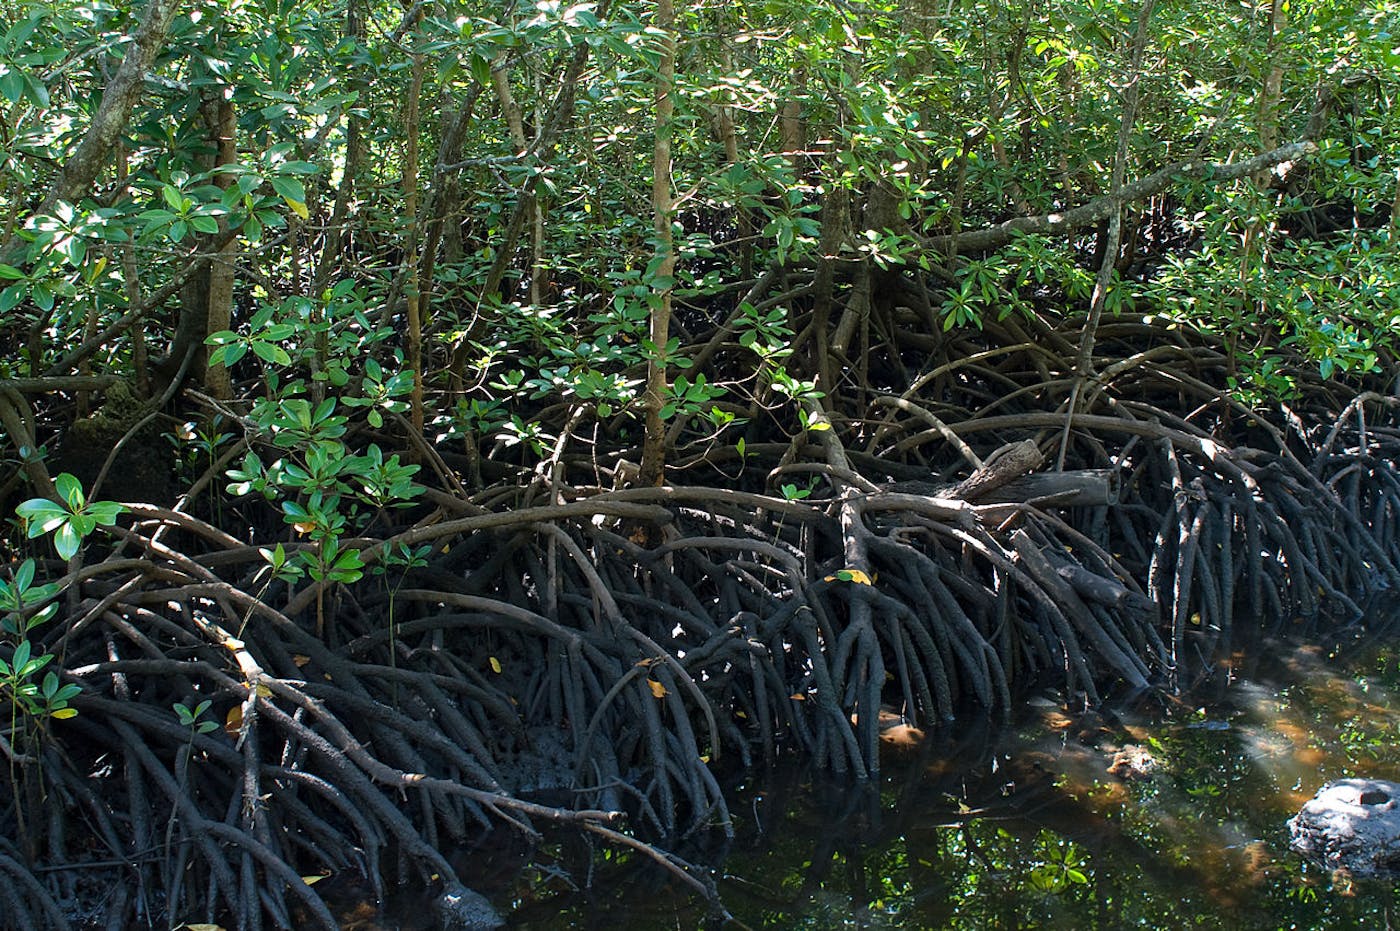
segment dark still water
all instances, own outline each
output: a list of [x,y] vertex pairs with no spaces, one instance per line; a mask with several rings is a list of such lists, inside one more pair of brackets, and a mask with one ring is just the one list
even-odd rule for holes
[[[736,789],[737,841],[713,857],[725,903],[742,927],[797,929],[1385,928],[1400,924],[1400,899],[1392,882],[1350,882],[1289,854],[1284,823],[1326,780],[1355,775],[1400,779],[1400,649],[1357,643],[1341,651],[1276,644],[1257,647],[1186,701],[1148,699],[1102,713],[1071,714],[1051,699],[1033,699],[1023,720],[1008,728],[959,725],[955,735],[922,739],[897,727],[887,733],[888,753],[882,779],[864,789],[792,768]],[[705,927],[704,908],[630,855],[600,850],[593,859],[591,882],[583,851],[559,844],[527,871],[500,871],[501,853],[478,853],[467,872],[509,917],[509,927],[526,929],[679,929]]]

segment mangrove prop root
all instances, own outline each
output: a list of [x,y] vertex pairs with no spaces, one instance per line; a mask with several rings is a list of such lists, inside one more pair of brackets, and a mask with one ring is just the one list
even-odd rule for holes
[[[16,927],[62,927],[78,868],[140,893],[111,899],[110,927],[157,906],[166,922],[230,920],[238,928],[335,924],[308,874],[357,870],[378,890],[385,869],[426,882],[455,882],[449,851],[499,824],[536,836],[547,824],[572,826],[652,860],[721,911],[709,874],[662,848],[700,829],[733,830],[713,767],[796,750],[860,779],[878,773],[881,711],[920,725],[973,715],[1007,716],[1018,687],[1052,680],[1093,703],[1107,687],[1185,686],[1214,649],[1228,649],[1245,628],[1307,617],[1352,620],[1361,597],[1400,582],[1400,439],[1395,398],[1371,392],[1299,426],[1256,428],[1226,403],[1200,422],[1166,413],[1166,394],[1204,394],[1224,360],[1181,347],[1195,374],[1173,375],[1173,346],[1129,351],[1130,331],[1107,324],[1099,350],[1136,364],[1093,366],[1103,376],[1068,415],[1072,377],[1018,383],[1070,370],[1049,341],[1022,340],[956,361],[938,359],[901,394],[867,393],[868,409],[835,395],[807,408],[807,423],[826,426],[786,444],[752,444],[737,487],[686,485],[595,491],[558,484],[553,504],[515,509],[432,495],[447,519],[421,522],[385,539],[355,541],[369,565],[399,545],[432,545],[428,565],[369,576],[353,588],[269,586],[258,550],[186,512],[135,505],[117,529],[118,548],[61,580],[73,595],[58,618],[36,631],[35,649],[62,655],[63,680],[81,685],[76,719],[28,722],[0,736],[16,789],[0,808],[0,908]],[[182,725],[171,706],[210,703],[199,723]],[[546,789],[569,794],[562,808],[528,798]],[[1044,465],[1066,436],[1063,472]],[[44,785],[52,810],[45,815],[32,787]],[[79,845],[71,821],[96,826]],[[889,465],[855,448],[884,449]]]

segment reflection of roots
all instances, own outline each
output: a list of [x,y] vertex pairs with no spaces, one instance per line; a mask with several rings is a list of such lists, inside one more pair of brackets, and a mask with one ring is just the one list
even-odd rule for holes
[[[315,595],[299,593],[285,613],[271,608],[257,550],[189,517],[140,505],[117,553],[82,572],[75,608],[44,645],[83,688],[76,719],[45,724],[40,764],[16,762],[16,791],[0,812],[0,904],[18,927],[64,927],[57,903],[76,896],[76,871],[109,878],[108,926],[136,913],[289,927],[293,910],[324,928],[335,923],[306,873],[358,871],[377,888],[382,876],[455,879],[441,852],[503,821],[529,833],[540,823],[566,822],[644,852],[711,897],[709,878],[620,830],[621,810],[637,834],[670,838],[730,824],[711,763],[769,761],[791,746],[835,770],[866,778],[878,769],[880,706],[893,706],[911,727],[946,720],[973,707],[1005,715],[1015,683],[1053,678],[1095,702],[1104,683],[1184,683],[1233,638],[1239,605],[1252,606],[1246,627],[1275,629],[1295,617],[1355,615],[1353,595],[1398,582],[1400,483],[1393,469],[1400,433],[1363,427],[1364,397],[1328,432],[1298,424],[1293,439],[1265,424],[1248,424],[1274,448],[1231,447],[1142,400],[1103,402],[1062,433],[1064,415],[1019,408],[1017,390],[978,417],[958,419],[915,399],[876,406],[886,419],[865,451],[845,448],[838,428],[789,449],[778,471],[819,475],[814,496],[797,502],[730,488],[643,488],[578,497],[565,503],[500,513],[440,497],[446,511],[395,539],[436,553],[389,598],[382,584],[324,591],[325,637],[300,622]],[[567,808],[525,802],[511,793],[542,732],[573,755],[554,777],[575,794]],[[952,460],[971,455],[972,475],[960,482],[891,484],[923,444],[949,440]],[[202,735],[179,723],[170,706],[210,700],[221,729]],[[1064,472],[1031,472],[1068,437]],[[1163,384],[1170,372],[1143,364],[1137,384]],[[174,524],[183,550],[155,541],[161,525]]]

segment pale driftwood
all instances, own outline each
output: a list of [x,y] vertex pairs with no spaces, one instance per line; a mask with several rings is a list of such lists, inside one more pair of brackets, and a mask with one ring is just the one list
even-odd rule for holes
[[1117,471],[1108,469],[1040,473],[1018,477],[1002,486],[977,498],[979,504],[1035,503],[1058,507],[1115,505],[1118,500],[1119,484]]
[[1057,573],[1084,599],[1116,609],[1151,610],[1152,602],[1144,596],[1129,589],[1117,581],[1097,574],[1076,564],[1058,566]]
[[947,492],[949,497],[970,501],[976,501],[1032,471],[1043,463],[1044,457],[1037,444],[1031,440],[1024,440],[998,449],[970,476]]

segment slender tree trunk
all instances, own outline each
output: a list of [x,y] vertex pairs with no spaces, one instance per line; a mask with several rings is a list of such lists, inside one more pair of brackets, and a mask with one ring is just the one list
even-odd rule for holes
[[[780,126],[782,151],[787,154],[795,170],[800,172],[801,158],[800,153],[805,150],[805,138],[802,101],[794,96],[784,101],[780,110]],[[799,71],[795,78],[795,89],[800,93],[805,83],[805,74]]]
[[[752,278],[754,273],[754,262],[753,223],[749,208],[741,202],[736,209],[736,229],[740,244],[740,277],[746,281]],[[737,165],[739,161],[739,152],[733,105],[727,102],[719,106],[717,116],[717,133],[724,149],[726,164]],[[726,15],[722,27],[722,65],[725,75],[732,75],[735,71],[732,49],[729,42],[729,23]],[[726,92],[726,101],[733,100],[733,90]]]
[[1123,193],[1132,129],[1136,120],[1142,62],[1155,0],[1143,0],[1139,13],[1131,53],[1127,84],[1124,90],[1115,158],[1112,169],[1108,197],[1112,200],[1104,252],[1092,294],[1088,316],[1082,334],[1076,365],[1076,379],[1068,403],[1068,416],[1065,422],[1056,468],[1058,472],[1064,469],[1075,414],[1083,397],[1085,384],[1094,375],[1093,356],[1097,331],[1115,269],[1122,236]]
[[407,272],[406,297],[408,326],[407,361],[414,378],[410,402],[410,416],[413,429],[421,436],[424,430],[424,379],[422,349],[423,328],[416,234],[418,207],[419,109],[424,70],[424,56],[414,53],[410,84],[404,119],[406,140],[402,186],[406,224],[409,242],[414,244],[405,257]]
[[[364,160],[363,119],[352,109],[348,117],[346,133],[345,166],[341,181],[337,188],[324,245],[317,263],[312,296],[317,298],[329,285],[331,276],[337,267],[344,248],[346,222],[360,169]],[[363,40],[365,33],[363,6],[364,0],[349,0],[346,13],[345,37],[353,41]],[[362,94],[368,89],[362,75],[357,72],[349,81],[350,89]]]
[[[209,283],[207,333],[214,333],[231,328],[235,273],[234,257],[237,252],[238,239],[232,238],[220,249],[211,266]],[[214,108],[216,115],[214,130],[217,146],[216,167],[235,165],[237,161],[237,122],[231,87],[218,87],[218,99]],[[234,396],[228,369],[221,363],[207,366],[204,381],[206,388],[215,399],[228,400]],[[224,190],[232,184],[233,176],[225,171],[214,174],[214,185]],[[227,220],[220,219],[220,232],[227,232]]]
[[1132,46],[1127,85],[1124,89],[1116,153],[1111,175],[1109,194],[1116,202],[1108,218],[1108,242],[1092,295],[1089,315],[1082,336],[1077,366],[1081,379],[1092,374],[1092,358],[1098,324],[1105,306],[1121,240],[1123,203],[1122,192],[1125,182],[1129,145],[1136,117],[1143,57],[1155,0],[1143,0],[1138,16],[1136,32]]
[[675,63],[676,55],[675,12],[672,0],[658,0],[652,23],[659,34],[660,57],[655,86],[655,141],[654,145],[652,199],[656,256],[650,320],[650,353],[644,401],[646,420],[639,483],[645,486],[663,484],[665,462],[665,426],[661,414],[668,388],[666,369],[675,264],[672,230],[673,209],[671,140],[673,134]]
[[[138,307],[142,301],[142,293],[134,244],[129,241],[117,245],[119,260],[128,307]],[[151,388],[148,367],[148,350],[143,327],[138,326],[133,328],[131,335],[132,345],[132,359],[137,395],[141,400],[150,396]],[[118,182],[124,184],[129,174],[128,157],[125,147],[119,143],[117,147],[116,167]]]
[[[516,154],[521,155],[528,150],[530,144],[525,133],[521,109],[515,99],[511,88],[505,53],[501,53],[493,64],[491,75],[492,84],[501,107]],[[523,222],[531,229],[531,268],[530,301],[536,305],[542,303],[542,295],[539,282],[541,257],[543,246],[543,221],[536,187],[532,186],[523,196]],[[537,129],[537,139],[543,128],[541,124]]]
[[[1257,103],[1257,127],[1260,151],[1269,151],[1278,145],[1278,114],[1284,69],[1279,47],[1279,35],[1286,24],[1286,12],[1283,0],[1273,0],[1268,25],[1268,55],[1267,70]],[[1246,229],[1241,252],[1240,282],[1242,291],[1251,272],[1253,256],[1256,250],[1263,219],[1255,218],[1250,221]],[[1271,170],[1266,167],[1255,174],[1254,183],[1261,188],[1268,186]]]

